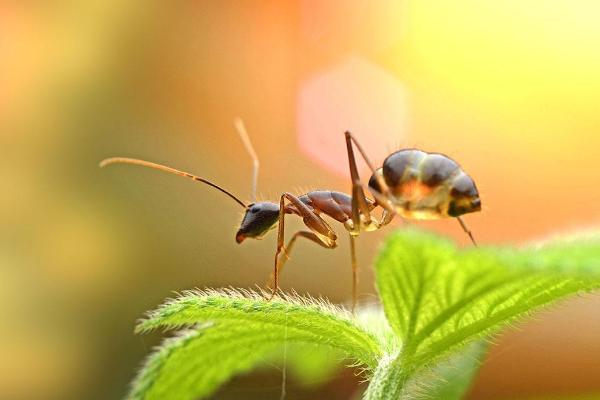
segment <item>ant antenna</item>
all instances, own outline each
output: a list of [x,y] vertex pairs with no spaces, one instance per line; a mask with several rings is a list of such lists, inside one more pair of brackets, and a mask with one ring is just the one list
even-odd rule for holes
[[256,153],[251,142],[242,119],[238,117],[234,119],[234,125],[247,151],[252,159],[253,163],[253,172],[252,185],[251,198],[253,202],[256,201],[256,195],[258,179],[259,168],[260,166],[257,154]]
[[99,165],[101,168],[113,164],[129,164],[143,166],[167,172],[192,179],[206,184],[220,191],[228,196],[246,209],[247,205],[234,195],[228,191],[212,182],[205,179],[186,172],[182,171],[163,165],[143,160],[123,157],[113,157],[102,160]]

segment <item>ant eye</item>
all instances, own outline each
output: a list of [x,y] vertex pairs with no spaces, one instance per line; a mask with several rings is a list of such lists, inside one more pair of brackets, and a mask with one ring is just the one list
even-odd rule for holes
[[256,213],[260,211],[260,207],[253,207],[249,210],[253,213]]

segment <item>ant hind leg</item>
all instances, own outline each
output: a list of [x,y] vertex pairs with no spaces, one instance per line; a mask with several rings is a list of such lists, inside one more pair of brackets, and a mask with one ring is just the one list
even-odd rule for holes
[[475,247],[478,247],[478,245],[471,231],[467,226],[461,217],[460,216],[456,218],[459,222],[461,226],[464,231],[469,237]]

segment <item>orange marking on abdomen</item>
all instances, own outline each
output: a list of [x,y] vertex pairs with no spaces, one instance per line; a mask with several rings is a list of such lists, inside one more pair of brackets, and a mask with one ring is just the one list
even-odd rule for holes
[[409,201],[417,201],[424,198],[428,196],[433,192],[433,188],[429,186],[424,184],[417,180],[410,180],[401,184],[400,191],[400,195],[402,199]]

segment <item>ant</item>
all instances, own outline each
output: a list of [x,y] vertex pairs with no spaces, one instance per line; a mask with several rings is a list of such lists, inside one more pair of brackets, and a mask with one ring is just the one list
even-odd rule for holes
[[[416,149],[403,149],[390,154],[384,161],[382,167],[376,169],[352,133],[344,132],[352,184],[352,195],[326,190],[313,191],[297,196],[288,192],[281,194],[278,203],[256,200],[256,194],[259,166],[258,158],[241,119],[235,119],[234,124],[253,163],[252,202],[247,204],[227,190],[204,178],[163,165],[137,159],[121,157],[107,158],[100,163],[100,167],[118,163],[139,165],[165,171],[204,183],[222,192],[245,209],[245,214],[235,237],[237,243],[241,243],[247,238],[260,239],[273,228],[278,227],[277,244],[271,281],[267,286],[271,288],[271,298],[277,293],[279,285],[279,275],[285,264],[297,239],[304,238],[328,249],[337,248],[337,235],[321,215],[325,215],[341,223],[349,234],[352,271],[353,313],[357,302],[357,268],[355,238],[363,231],[374,231],[390,223],[396,215],[404,219],[427,220],[455,217],[474,245],[478,245],[460,215],[482,210],[478,191],[472,178],[464,172],[456,162],[443,154],[431,153]],[[357,148],[372,173],[367,186],[374,199],[367,197],[358,173],[353,145]],[[298,215],[309,230],[302,230],[293,234],[285,246],[285,214]],[[377,206],[383,208],[379,221],[371,215]],[[283,251],[286,257],[279,257]]]

